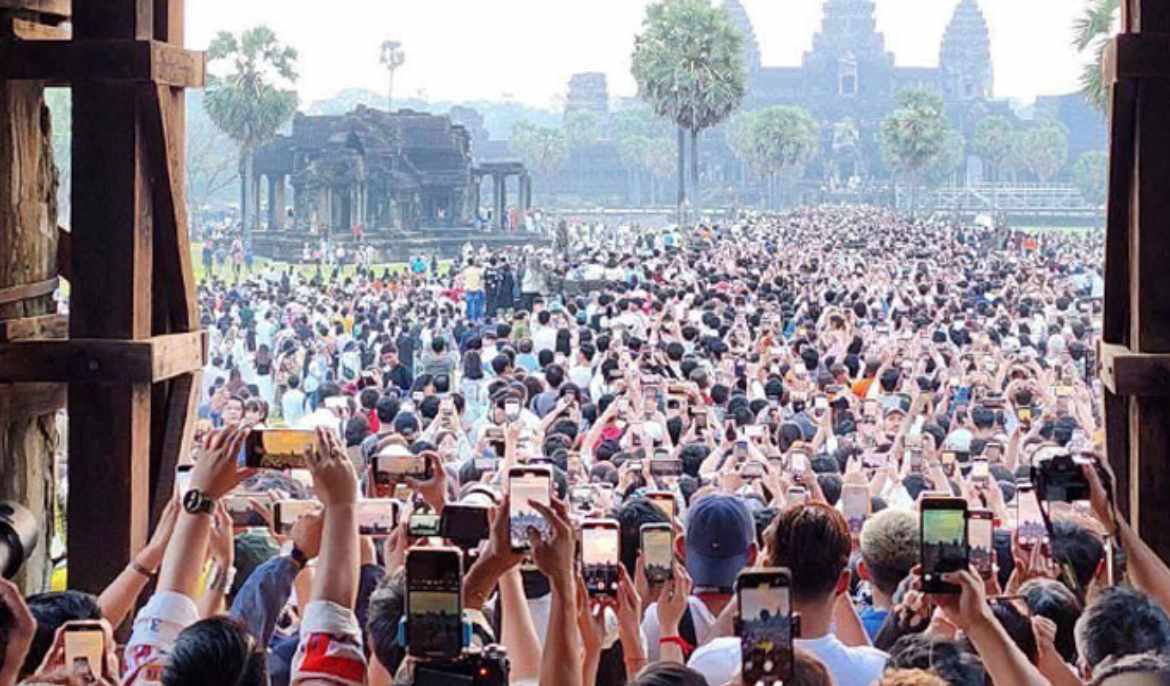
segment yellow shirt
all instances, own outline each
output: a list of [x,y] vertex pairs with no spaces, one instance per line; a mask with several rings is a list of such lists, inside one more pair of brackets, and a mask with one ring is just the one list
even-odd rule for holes
[[463,273],[464,290],[468,291],[483,291],[483,271],[481,268],[472,266],[465,269]]

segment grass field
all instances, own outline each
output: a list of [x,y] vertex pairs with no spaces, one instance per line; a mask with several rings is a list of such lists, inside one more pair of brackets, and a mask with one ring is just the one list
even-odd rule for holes
[[[254,260],[253,271],[261,271],[266,269],[270,266],[275,266],[282,271],[290,266],[298,273],[306,277],[311,277],[316,271],[317,267],[313,265],[288,263],[258,257]],[[191,243],[191,249],[193,270],[197,282],[201,282],[209,275],[202,262],[202,243]],[[374,264],[373,269],[379,276],[386,268],[392,273],[406,272],[408,265],[402,262]],[[230,262],[223,265],[213,268],[210,274],[231,280],[234,278],[234,270]],[[344,265],[341,270],[341,279],[356,275],[356,267],[352,265]],[[451,267],[452,260],[439,260],[439,274],[446,274]],[[327,275],[332,273],[332,268],[324,268],[323,272]]]

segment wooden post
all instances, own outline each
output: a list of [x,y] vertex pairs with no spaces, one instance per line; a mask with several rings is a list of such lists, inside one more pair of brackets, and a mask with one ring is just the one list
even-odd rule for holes
[[1106,311],[1103,331],[1104,347],[1113,350],[1102,371],[1107,386],[1106,411],[1109,456],[1119,481],[1119,499],[1142,537],[1165,559],[1170,559],[1170,530],[1160,509],[1170,486],[1170,396],[1153,394],[1153,388],[1128,389],[1122,369],[1139,363],[1146,370],[1137,376],[1150,376],[1170,358],[1170,284],[1165,277],[1165,266],[1170,258],[1170,199],[1163,187],[1170,170],[1170,131],[1164,126],[1170,110],[1170,60],[1151,55],[1151,50],[1133,50],[1165,42],[1166,35],[1156,35],[1154,43],[1143,43],[1146,34],[1170,34],[1170,6],[1162,0],[1135,0],[1123,4],[1123,32],[1111,48],[1106,77],[1111,86],[1111,162],[1106,259]]
[[[43,83],[35,81],[7,81],[0,75],[0,280],[0,326],[6,327],[6,338],[19,324],[35,322],[37,316],[56,311],[51,288],[21,288],[57,276],[57,177],[53,162],[49,117],[43,100]],[[30,508],[40,521],[42,534],[38,547],[14,581],[29,594],[46,588],[50,577],[49,544],[54,529],[53,506],[55,497],[54,454],[59,439],[54,415],[64,402],[64,387],[26,384],[0,384],[0,500],[12,500]],[[0,9],[0,37],[19,20],[8,10]],[[46,392],[54,393],[62,404],[41,402]]]

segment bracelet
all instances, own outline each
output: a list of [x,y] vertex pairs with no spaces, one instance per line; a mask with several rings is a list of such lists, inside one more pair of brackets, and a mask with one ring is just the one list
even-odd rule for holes
[[154,580],[158,574],[149,570],[135,559],[131,559],[128,565],[130,569],[149,580]]
[[298,567],[302,571],[307,564],[309,560],[307,556],[304,552],[293,546],[290,551],[289,556]]
[[678,646],[685,656],[691,653],[694,648],[686,639],[678,635],[674,636],[661,637],[658,644],[672,644]]

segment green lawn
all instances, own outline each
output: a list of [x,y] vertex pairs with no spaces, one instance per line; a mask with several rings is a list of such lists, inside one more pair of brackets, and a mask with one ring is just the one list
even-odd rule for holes
[[[258,257],[254,261],[253,271],[266,270],[270,265],[274,265],[282,271],[291,265],[297,273],[310,278],[316,271],[316,265],[295,264],[271,260],[266,258]],[[202,243],[191,243],[192,264],[195,278],[198,283],[202,281],[209,275],[202,264]],[[387,268],[392,273],[404,272],[408,268],[405,262],[374,264],[374,271],[379,275]],[[224,265],[213,269],[212,274],[231,280],[234,276],[234,270],[229,262]],[[352,265],[344,265],[341,270],[341,278],[352,277],[356,272],[356,267]],[[439,265],[440,274],[446,274],[451,268],[452,260],[440,260]],[[332,273],[330,268],[326,273]]]

